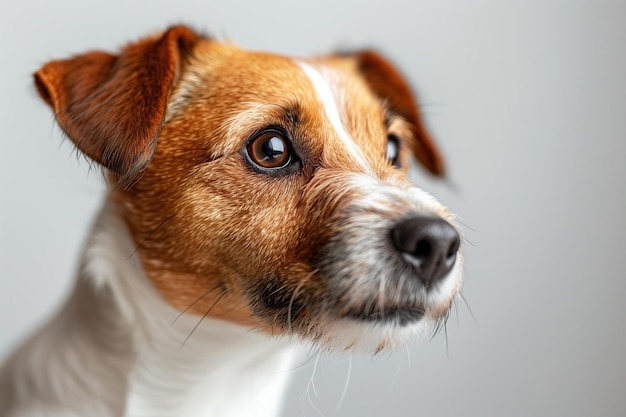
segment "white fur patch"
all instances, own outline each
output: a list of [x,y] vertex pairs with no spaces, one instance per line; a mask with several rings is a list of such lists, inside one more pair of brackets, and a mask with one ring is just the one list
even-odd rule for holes
[[[348,149],[360,166],[364,168],[366,172],[371,173],[371,170],[362,151],[347,132],[344,127],[341,120],[340,114],[331,85],[320,72],[307,63],[299,61],[297,63],[311,81],[317,94],[322,102],[327,116],[333,127],[344,144]],[[331,76],[330,71],[325,71],[324,74],[327,78]]]

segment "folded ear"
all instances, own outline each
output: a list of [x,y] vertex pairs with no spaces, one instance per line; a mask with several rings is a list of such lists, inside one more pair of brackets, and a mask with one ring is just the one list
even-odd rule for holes
[[434,175],[444,176],[444,164],[439,152],[421,120],[417,105],[409,87],[400,74],[389,62],[377,53],[370,50],[365,50],[354,53],[342,54],[356,58],[359,70],[374,93],[386,102],[392,112],[404,118],[410,125],[414,138],[411,144],[414,155],[423,166]]
[[168,95],[180,69],[182,59],[188,54],[199,37],[185,26],[177,26],[169,29],[159,37],[142,40],[127,46],[117,55],[95,51],[63,60],[50,61],[34,74],[35,83],[40,95],[54,110],[58,124],[79,150],[91,159],[119,175],[121,184],[131,184],[134,178],[146,168],[152,158],[167,106]]

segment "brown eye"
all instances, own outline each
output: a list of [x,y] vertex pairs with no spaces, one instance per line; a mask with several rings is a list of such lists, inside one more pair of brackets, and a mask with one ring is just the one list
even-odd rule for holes
[[263,132],[250,141],[246,148],[250,161],[262,169],[278,169],[287,166],[292,160],[291,154],[288,142],[280,132],[271,130]]
[[395,135],[389,133],[386,148],[386,157],[390,164],[400,169],[401,165],[399,160],[400,146],[400,139]]

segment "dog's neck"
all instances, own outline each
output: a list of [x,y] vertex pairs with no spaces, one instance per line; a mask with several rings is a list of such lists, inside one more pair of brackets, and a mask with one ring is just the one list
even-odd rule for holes
[[[50,377],[47,382],[61,387],[55,402],[60,408],[72,403],[70,408],[81,415],[145,417],[174,416],[274,416],[278,413],[281,396],[289,374],[289,362],[293,355],[292,344],[284,338],[272,338],[226,322],[180,313],[165,303],[148,281],[134,253],[134,245],[114,203],[109,202],[105,205],[94,227],[85,251],[75,292],[60,313],[33,338],[27,349],[36,350],[48,360],[38,366],[48,367]],[[28,366],[35,376],[43,372],[19,359],[33,356],[17,352],[14,362],[15,366]],[[103,375],[103,378],[84,378],[78,384],[76,374]],[[84,398],[83,404],[76,398]]]

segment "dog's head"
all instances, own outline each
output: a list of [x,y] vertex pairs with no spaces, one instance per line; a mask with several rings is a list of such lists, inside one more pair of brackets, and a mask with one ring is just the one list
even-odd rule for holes
[[408,182],[407,170],[412,153],[433,175],[443,174],[442,160],[424,128],[409,89],[396,70],[377,53],[366,51],[312,59],[296,59],[247,51],[199,36],[188,28],[179,26],[125,47],[118,55],[94,52],[48,63],[34,75],[40,95],[55,111],[58,124],[83,153],[106,168],[114,189],[111,197],[119,203],[148,277],[167,301],[175,307],[280,334],[291,333],[339,349],[380,350],[397,344],[446,315],[460,287],[462,264],[459,235],[451,213],[427,193]]

